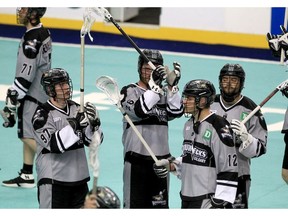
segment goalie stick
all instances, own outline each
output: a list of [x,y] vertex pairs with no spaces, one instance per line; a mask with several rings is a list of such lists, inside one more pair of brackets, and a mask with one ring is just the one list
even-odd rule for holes
[[122,107],[120,103],[120,102],[122,98],[119,92],[117,82],[112,78],[108,76],[101,76],[96,80],[96,84],[97,88],[104,92],[109,99],[111,100],[112,104],[116,105],[118,109],[119,109],[123,116],[127,121],[138,137],[148,152],[153,159],[155,163],[158,163],[158,160],[153,152],[149,146],[133,123],[128,115]]
[[260,108],[264,106],[278,91],[287,91],[288,85],[288,79],[284,81],[277,86],[263,101],[250,113],[245,118],[242,122],[244,124],[257,112],[261,109]]

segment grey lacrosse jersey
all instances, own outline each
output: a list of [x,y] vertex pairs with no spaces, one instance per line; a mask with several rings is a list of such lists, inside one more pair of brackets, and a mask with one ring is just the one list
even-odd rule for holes
[[75,117],[79,109],[79,105],[74,102],[69,100],[65,109],[60,109],[56,107],[49,101],[46,103],[39,106],[36,110],[32,120],[37,146],[37,150],[36,167],[38,179],[38,184],[45,182],[47,183],[73,185],[82,184],[90,180],[87,161],[84,146],[83,144],[89,145],[93,134],[89,125],[86,129],[85,133],[83,133],[81,141],[75,134],[67,119]]
[[[258,157],[266,153],[267,133],[267,126],[264,117],[259,110],[255,115],[251,117],[249,121],[245,125],[248,132],[255,138],[254,142],[245,149],[245,152],[239,153],[239,147],[242,143],[240,139],[236,137],[236,144],[235,142],[238,159],[239,177],[245,175],[250,175],[250,164],[251,162],[249,158]],[[223,102],[220,95],[216,95],[215,101],[211,106],[211,111],[215,112],[219,115],[222,116],[228,120],[229,123],[233,119],[237,119],[241,121],[252,111],[258,106],[252,101],[252,100],[245,96],[242,96],[239,101],[230,107],[226,107]]]
[[[183,107],[181,102],[181,98],[179,93],[163,95],[158,94],[150,90],[146,90],[140,87],[136,84],[131,84],[122,88],[121,93],[123,97],[121,104],[123,108],[137,128],[142,136],[156,156],[165,157],[170,156],[170,152],[168,142],[168,121],[181,116],[183,112]],[[150,155],[142,143],[125,118],[123,118],[123,131],[122,142],[124,146],[124,154],[128,152],[134,152],[147,157],[151,159]]]
[[27,30],[23,36],[20,42],[18,51],[16,71],[15,78],[14,82],[12,86],[19,94],[19,99],[21,99],[26,95],[31,97],[42,103],[46,102],[48,98],[43,89],[40,82],[43,72],[49,70],[51,67],[51,56],[52,50],[51,39],[49,30],[45,29],[40,22],[40,25],[31,29]]
[[223,118],[213,113],[212,113],[200,122],[194,123],[194,117],[190,118],[185,124],[183,132],[184,138],[182,149],[181,182],[182,180],[181,193],[181,200],[194,201],[198,199],[204,199],[203,196],[211,194],[215,194],[215,198],[221,199],[233,203],[236,196],[238,175],[237,156],[232,135],[232,131],[229,127],[229,123]]
[[284,121],[282,131],[281,129],[281,133],[287,133],[288,131],[288,107],[285,113]]

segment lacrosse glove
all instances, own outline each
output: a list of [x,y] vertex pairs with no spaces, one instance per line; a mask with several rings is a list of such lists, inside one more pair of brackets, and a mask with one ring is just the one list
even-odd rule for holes
[[5,106],[3,110],[0,110],[1,114],[1,116],[2,116],[4,120],[3,127],[7,128],[10,127],[14,127],[14,126],[16,122],[16,112],[12,111],[6,106]]
[[156,175],[160,178],[166,178],[170,170],[170,164],[174,162],[172,161],[175,161],[175,158],[174,157],[170,157],[166,159],[162,159],[158,161],[159,162],[153,164],[153,168]]
[[242,150],[246,149],[253,141],[253,136],[247,132],[247,130],[244,124],[240,121],[236,119],[232,119],[231,123],[231,127],[234,133],[241,139],[242,143]]
[[271,33],[267,33],[266,37],[268,42],[269,47],[272,52],[273,56],[278,57],[282,56],[281,55],[281,51],[280,47],[279,42],[280,35],[272,35]]
[[89,121],[87,117],[87,114],[83,112],[78,112],[75,118],[67,118],[67,120],[72,128],[74,132],[79,138],[80,143],[84,144],[83,143],[83,137],[84,139],[83,133],[85,128],[89,125]]
[[6,103],[6,105],[2,111],[1,109],[1,114],[5,122],[3,123],[3,127],[7,128],[10,127],[14,127],[14,126],[16,122],[16,117],[17,109],[20,105],[20,103],[18,101],[18,92],[11,87],[7,90],[6,97],[5,105]]
[[163,82],[166,78],[167,74],[164,66],[160,65],[158,65],[152,72],[150,76],[150,80],[149,80],[148,84],[151,90],[159,94],[159,93],[162,94],[165,92],[162,89],[163,85],[162,84]]
[[172,89],[172,93],[175,93],[179,91],[178,84],[181,77],[181,67],[179,63],[178,62],[174,62],[173,65],[174,69],[170,72],[168,72],[166,79],[166,81],[168,84]]
[[99,116],[99,113],[95,106],[91,103],[90,102],[86,102],[85,105],[85,113],[86,113],[90,124],[93,132],[98,130],[101,124]]

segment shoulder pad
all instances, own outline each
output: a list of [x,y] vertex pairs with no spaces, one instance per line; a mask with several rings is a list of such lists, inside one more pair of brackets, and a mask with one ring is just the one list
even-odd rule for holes
[[34,130],[40,129],[41,128],[46,124],[48,116],[48,112],[44,109],[42,107],[38,107],[35,112],[32,119],[32,123]]
[[36,58],[38,53],[39,53],[39,49],[41,45],[41,42],[39,41],[36,40],[38,39],[34,39],[32,40],[28,40],[23,42],[23,52],[26,57],[32,59]]
[[234,144],[233,136],[233,132],[228,121],[224,118],[216,114],[214,114],[214,117],[212,121],[213,126],[217,132],[220,139],[223,143],[224,144],[230,147],[236,146]]

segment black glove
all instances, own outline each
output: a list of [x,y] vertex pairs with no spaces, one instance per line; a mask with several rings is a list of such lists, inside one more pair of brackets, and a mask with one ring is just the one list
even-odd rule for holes
[[89,121],[87,117],[87,116],[88,115],[83,112],[78,112],[75,118],[67,118],[68,121],[74,131],[76,135],[79,135],[79,132],[83,133],[83,129],[84,129],[89,125]]
[[164,66],[160,65],[159,65],[152,71],[149,82],[148,83],[151,90],[157,93],[163,93],[162,87],[163,87],[162,83],[166,78],[167,74]]
[[[154,162],[153,167],[154,171],[156,175],[160,178],[166,178],[169,172],[167,168],[165,167],[167,166],[157,166]],[[169,165],[169,161],[167,159],[163,159],[163,160],[167,160],[168,161],[168,165]]]
[[287,56],[286,52],[288,49],[288,34],[286,28],[282,25],[280,25],[280,28],[283,34],[281,36],[280,34],[279,43],[280,48],[284,50],[285,52],[285,57]]
[[5,106],[3,110],[0,110],[1,115],[4,120],[3,127],[7,128],[10,127],[14,127],[14,126],[16,122],[16,112],[10,109],[6,106]]
[[90,102],[86,102],[85,107],[85,112],[87,115],[89,121],[92,128],[92,132],[93,131],[99,130],[98,129],[101,124],[98,111],[95,106],[91,103]]
[[212,195],[211,197],[211,208],[226,209],[230,209],[232,208],[232,204],[226,201],[220,199],[214,198]]

